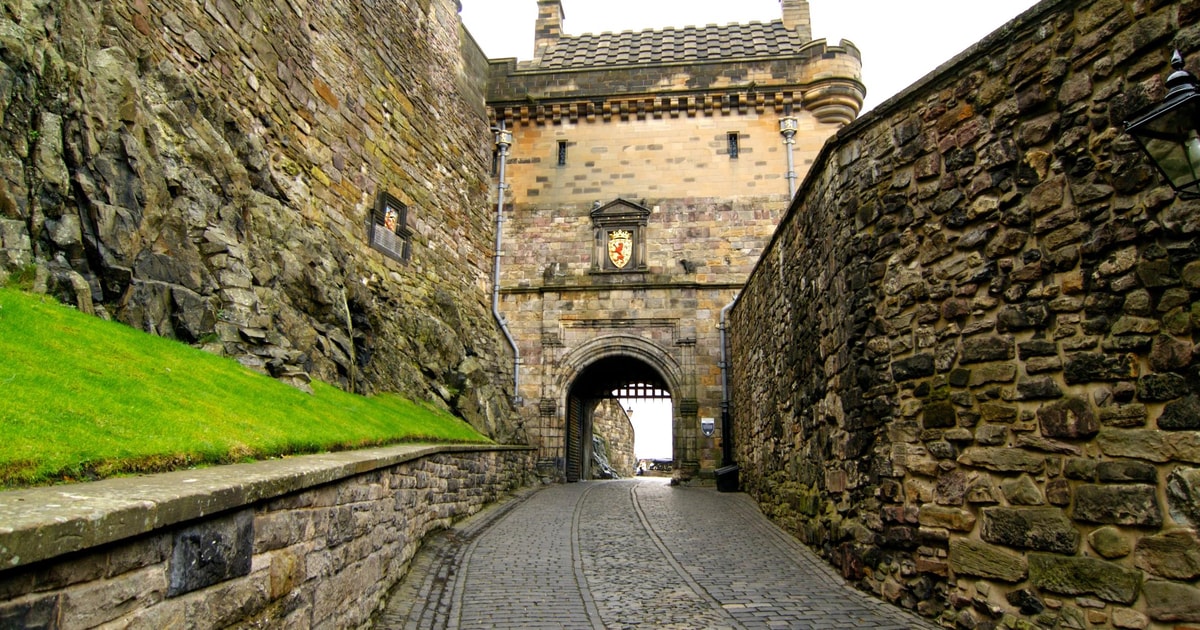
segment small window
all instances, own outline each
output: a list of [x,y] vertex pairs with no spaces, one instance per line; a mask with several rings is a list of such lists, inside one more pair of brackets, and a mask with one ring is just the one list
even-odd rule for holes
[[730,159],[737,159],[739,154],[739,134],[735,132],[727,133],[727,146]]
[[565,166],[567,162],[567,141],[563,140],[559,140],[557,143],[557,166]]

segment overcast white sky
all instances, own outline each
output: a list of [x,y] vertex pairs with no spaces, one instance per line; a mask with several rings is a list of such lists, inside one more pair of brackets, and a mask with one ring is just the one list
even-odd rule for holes
[[[847,38],[862,51],[864,81],[868,90],[864,112],[905,88],[1035,4],[1037,0],[989,0],[985,2],[954,0],[810,0],[814,36],[835,43]],[[780,0],[563,0],[566,33],[574,35],[589,33],[753,21],[768,21],[781,18]],[[461,0],[463,21],[489,57],[531,59],[537,0]]]

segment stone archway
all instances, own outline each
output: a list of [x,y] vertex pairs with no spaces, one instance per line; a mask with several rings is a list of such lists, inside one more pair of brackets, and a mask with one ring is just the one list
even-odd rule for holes
[[687,448],[688,441],[680,438],[686,434],[680,402],[683,392],[680,364],[667,351],[644,339],[630,336],[612,335],[591,340],[565,357],[556,380],[562,403],[561,423],[565,458],[563,476],[569,482],[590,478],[588,467],[591,457],[591,414],[600,400],[611,397],[614,390],[636,384],[651,386],[669,392],[672,403],[672,434],[673,458],[675,462],[688,460],[692,455]]

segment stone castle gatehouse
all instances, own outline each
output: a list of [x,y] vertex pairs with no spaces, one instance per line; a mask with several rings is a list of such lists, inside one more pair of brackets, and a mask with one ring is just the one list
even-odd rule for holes
[[[807,0],[783,0],[781,18],[772,22],[566,36],[561,0],[539,0],[534,60],[492,59],[486,96],[494,125],[512,131],[513,141],[506,163],[504,233],[499,307],[519,350],[518,406],[531,441],[539,446],[543,472],[573,480],[588,477],[589,409],[616,389],[637,384],[643,393],[672,398],[674,465],[688,475],[722,466],[721,417],[722,391],[719,319],[723,308],[733,301],[787,206],[789,186],[800,179],[826,139],[857,116],[864,94],[859,53],[848,41],[836,46],[812,38]],[[794,130],[794,178],[789,181],[789,148],[781,132],[781,119]],[[711,436],[700,429],[705,419],[713,419]]]

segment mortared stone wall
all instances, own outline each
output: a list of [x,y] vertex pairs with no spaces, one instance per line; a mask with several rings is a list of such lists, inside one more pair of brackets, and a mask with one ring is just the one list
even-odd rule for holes
[[1200,622],[1200,297],[1200,203],[1179,198],[1166,186],[1123,129],[1123,121],[1162,98],[1172,48],[1180,48],[1193,72],[1200,70],[1200,2],[1048,0],[847,128],[827,144],[759,262],[731,315],[736,458],[745,487],[776,520],[817,550],[858,586],[954,628],[1176,628]]

